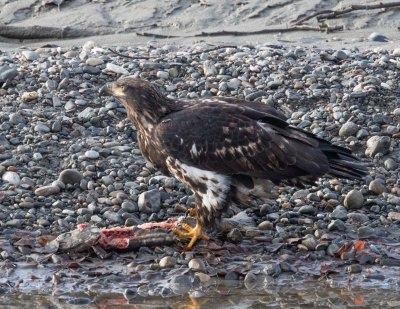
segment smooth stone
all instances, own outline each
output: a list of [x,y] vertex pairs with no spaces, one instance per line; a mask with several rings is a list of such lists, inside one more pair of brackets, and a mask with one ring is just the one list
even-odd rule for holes
[[64,184],[77,184],[81,182],[82,177],[81,173],[78,170],[74,169],[67,169],[65,170],[64,170],[60,173],[59,178]]
[[313,215],[317,213],[318,211],[314,206],[310,205],[303,205],[303,207],[302,205],[298,211],[300,214],[304,214]]
[[362,193],[358,190],[351,190],[346,196],[344,200],[344,206],[348,209],[361,209],[364,203],[364,198]]
[[342,206],[338,205],[332,212],[330,215],[330,216],[332,219],[336,219],[345,220],[347,217],[348,213],[346,208]]
[[393,221],[400,221],[400,212],[389,212],[388,215],[388,219],[392,220]]
[[370,138],[369,138],[367,142],[367,148],[365,152],[367,156],[373,157],[378,153],[387,154],[389,151],[390,146],[391,142],[391,138],[388,136],[374,136]]
[[16,67],[5,64],[1,65],[0,66],[0,82],[3,83],[8,80],[13,80],[19,73]]
[[48,185],[50,186],[45,186],[37,188],[34,193],[38,196],[48,196],[59,193],[60,191],[60,187],[58,186]]
[[365,239],[370,238],[376,236],[375,230],[369,226],[363,226],[359,228],[357,232],[360,239]]
[[50,132],[50,128],[47,125],[39,123],[40,124],[35,125],[34,130],[37,132],[46,133]]
[[203,70],[204,74],[206,77],[213,76],[217,74],[217,70],[213,62],[209,60],[205,60],[203,64]]
[[189,261],[188,266],[191,270],[196,271],[205,272],[206,270],[205,264],[204,263],[202,259],[198,258],[194,258]]
[[165,71],[158,71],[156,74],[157,78],[161,79],[166,80],[169,78],[169,73]]
[[85,157],[89,159],[98,159],[100,156],[99,152],[98,152],[94,150],[89,150],[85,152]]
[[176,264],[176,258],[171,256],[164,256],[159,262],[160,269],[161,268],[173,268]]
[[40,55],[36,52],[34,51],[24,50],[26,51],[22,51],[21,53],[24,58],[29,61],[33,61],[37,59],[39,56]]
[[336,219],[331,221],[328,226],[328,230],[331,231],[337,230],[340,231],[345,231],[345,225],[343,221],[339,219]]
[[354,136],[358,131],[358,125],[353,122],[349,121],[349,122],[344,123],[341,127],[339,131],[339,136],[344,137]]
[[118,74],[127,75],[129,75],[129,71],[128,71],[124,68],[120,66],[116,65],[112,63],[107,63],[106,66],[105,70],[108,71]]
[[161,207],[161,194],[159,190],[155,189],[154,189],[144,192],[143,192],[139,195],[138,202],[138,207],[140,212],[147,213],[155,213],[159,211]]
[[239,243],[243,240],[243,236],[239,229],[235,228],[233,228],[227,235],[228,240],[233,243]]
[[263,230],[273,230],[274,228],[274,227],[273,223],[267,220],[262,222],[258,225],[258,229]]
[[368,37],[368,40],[378,42],[387,42],[390,40],[387,37],[382,34],[375,32],[371,33]]
[[38,93],[35,91],[31,91],[33,92],[24,92],[21,96],[21,100],[25,102],[30,102],[35,100],[38,99]]
[[369,220],[368,216],[364,214],[360,213],[349,213],[347,216],[347,218],[351,220],[362,224],[363,223],[368,222]]
[[386,192],[386,188],[382,182],[376,179],[370,182],[368,189],[372,192],[378,195],[383,194],[381,193]]
[[21,182],[20,176],[15,172],[10,171],[6,171],[2,176],[2,180],[7,183],[9,183],[16,186],[19,186]]
[[9,122],[13,125],[17,125],[21,123],[26,123],[26,121],[25,117],[18,113],[11,113],[9,116]]
[[87,59],[86,59],[85,63],[90,66],[96,66],[104,64],[104,60],[103,60],[99,58],[95,58],[91,57]]
[[389,158],[385,160],[384,163],[385,168],[390,171],[391,170],[395,170],[398,166],[398,165],[395,160],[391,159],[393,158]]
[[305,237],[307,238],[303,239],[301,243],[310,251],[314,251],[318,243],[314,237],[310,236],[311,237]]

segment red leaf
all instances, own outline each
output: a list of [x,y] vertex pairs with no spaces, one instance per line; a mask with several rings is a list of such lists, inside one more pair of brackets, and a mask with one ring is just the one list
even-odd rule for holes
[[358,240],[354,245],[354,248],[359,251],[360,250],[361,250],[365,249],[365,244],[362,240]]

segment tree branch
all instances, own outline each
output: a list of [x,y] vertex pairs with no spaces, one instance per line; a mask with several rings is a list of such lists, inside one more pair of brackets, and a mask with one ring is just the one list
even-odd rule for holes
[[300,25],[309,20],[315,17],[320,21],[326,19],[331,19],[354,11],[365,10],[384,9],[389,8],[400,7],[400,3],[398,0],[397,2],[379,3],[367,5],[352,5],[336,10],[325,10],[313,13],[311,15],[303,17],[303,18],[292,21],[293,25]]

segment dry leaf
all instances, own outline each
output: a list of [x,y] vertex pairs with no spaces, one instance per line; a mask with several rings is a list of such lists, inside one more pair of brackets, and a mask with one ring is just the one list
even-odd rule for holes
[[364,297],[361,295],[356,295],[354,299],[354,304],[357,305],[363,305],[364,301]]

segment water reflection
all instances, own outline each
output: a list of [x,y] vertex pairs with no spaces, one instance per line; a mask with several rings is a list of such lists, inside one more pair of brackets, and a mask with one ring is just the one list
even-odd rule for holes
[[38,308],[42,309],[63,308],[77,308],[81,309],[92,308],[114,309],[121,308],[152,308],[166,308],[189,309],[205,308],[209,309],[220,308],[256,309],[261,308],[332,308],[336,309],[357,307],[364,308],[400,308],[399,288],[365,288],[333,287],[327,282],[312,282],[299,284],[296,283],[276,286],[271,285],[253,286],[253,289],[247,289],[243,282],[233,282],[229,284],[222,284],[215,286],[213,290],[209,290],[207,295],[199,291],[192,292],[190,296],[172,297],[129,297],[129,301],[123,294],[111,293],[89,293],[52,295],[4,294],[0,296],[0,308]]

